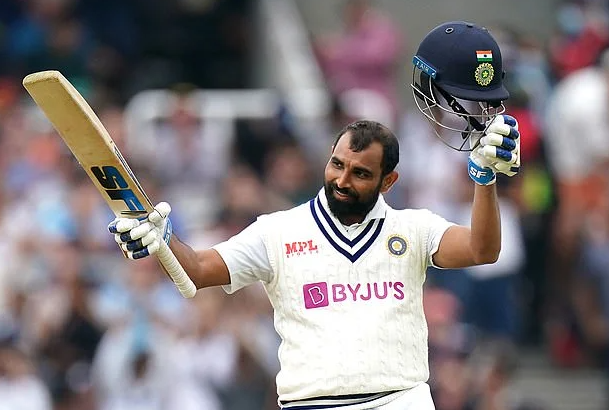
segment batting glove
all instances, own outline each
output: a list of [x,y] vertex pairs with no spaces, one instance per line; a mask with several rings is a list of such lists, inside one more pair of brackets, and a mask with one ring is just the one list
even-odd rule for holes
[[163,240],[167,244],[169,244],[172,232],[172,225],[168,216],[171,211],[170,205],[166,202],[160,202],[147,217],[142,219],[122,218],[117,218],[108,225],[109,232],[115,234],[115,240],[124,252],[127,257],[131,259],[140,259],[155,254],[158,250]]
[[507,115],[498,115],[489,126],[482,137],[477,141],[473,142],[475,147],[470,154],[468,162],[468,172],[472,180],[481,185],[490,185],[496,182],[496,173],[501,173],[509,176],[513,176],[520,170],[520,135],[518,131],[518,123],[514,117]]

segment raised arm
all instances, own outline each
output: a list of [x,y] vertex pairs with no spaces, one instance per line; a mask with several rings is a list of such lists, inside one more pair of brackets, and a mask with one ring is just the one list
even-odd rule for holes
[[490,126],[485,136],[481,138],[479,146],[470,155],[468,165],[468,173],[475,184],[470,227],[460,226],[451,226],[443,235],[438,250],[433,256],[434,265],[444,268],[456,268],[484,264],[493,263],[498,259],[501,248],[501,225],[499,208],[495,184],[497,172],[512,176],[518,172],[520,164],[519,139],[518,126],[515,118],[505,115],[500,115]]
[[115,235],[115,240],[129,259],[140,259],[154,254],[166,243],[197,289],[214,286],[231,285],[224,290],[232,292],[244,286],[260,281],[269,282],[272,276],[272,270],[262,236],[263,229],[257,220],[236,235],[210,249],[196,250],[179,239],[173,232],[169,215],[171,208],[167,202],[161,202],[154,207],[163,211],[152,213],[142,220],[125,218],[117,218],[108,225],[109,231]]
[[495,185],[487,186],[476,185],[474,193],[471,222],[471,227],[455,225],[447,229],[440,242],[438,250],[433,256],[435,265],[445,268],[457,268],[475,265],[493,263],[498,259],[501,247],[501,231],[500,216]]
[[226,285],[230,284],[230,277],[228,268],[220,255],[215,249],[193,250],[190,246],[179,240],[176,235],[172,235],[169,245],[174,254],[179,261],[190,278],[198,289],[213,286]]

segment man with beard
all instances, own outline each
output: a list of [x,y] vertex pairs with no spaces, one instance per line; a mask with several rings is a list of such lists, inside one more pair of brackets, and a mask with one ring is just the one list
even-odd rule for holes
[[[222,286],[228,294],[261,281],[274,309],[276,329],[281,338],[279,357],[281,367],[276,379],[279,405],[284,409],[434,409],[427,380],[429,376],[427,334],[422,298],[427,267],[455,268],[496,262],[501,248],[500,221],[495,183],[497,173],[515,175],[519,165],[519,137],[515,118],[502,114],[502,102],[508,95],[503,85],[500,49],[486,29],[466,22],[449,22],[435,28],[423,40],[415,57],[412,86],[421,112],[433,123],[446,129],[435,116],[440,109],[464,122],[456,131],[459,145],[445,144],[464,151],[463,136],[470,143],[467,171],[475,184],[470,227],[456,225],[425,209],[392,209],[382,197],[398,179],[399,146],[395,135],[386,127],[374,121],[357,121],[346,126],[336,137],[324,172],[324,185],[315,198],[295,208],[262,216],[236,236],[207,250],[194,250],[171,234],[170,206],[163,201],[145,221],[121,218],[110,223],[109,229],[129,258],[137,259],[154,253],[165,239],[197,287]],[[473,101],[482,109],[471,114]],[[426,169],[421,169],[419,178],[425,178]]]

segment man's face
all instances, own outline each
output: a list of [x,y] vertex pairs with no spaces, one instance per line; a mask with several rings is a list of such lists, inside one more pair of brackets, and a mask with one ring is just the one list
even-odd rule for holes
[[367,214],[374,206],[382,189],[383,183],[381,164],[383,157],[383,149],[381,144],[374,142],[365,149],[359,152],[352,151],[349,147],[351,138],[348,132],[340,138],[325,169],[325,178],[324,182],[325,192],[331,212],[343,223],[348,225],[361,222]]

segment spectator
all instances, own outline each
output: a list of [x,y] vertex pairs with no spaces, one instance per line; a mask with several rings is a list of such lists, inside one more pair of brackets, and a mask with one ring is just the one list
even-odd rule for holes
[[205,408],[214,409],[220,409],[223,401],[223,396],[233,383],[236,376],[239,345],[236,339],[226,327],[224,319],[226,304],[220,290],[214,290],[204,297],[196,297],[188,307],[189,319],[184,336],[177,342],[174,360],[178,367],[181,379],[188,380],[194,385],[202,403],[207,403]]
[[[234,126],[228,119],[211,117],[203,118],[207,105],[213,105],[214,101],[202,101],[191,85],[180,85],[172,89],[155,92],[134,100],[127,110],[126,125],[131,127],[125,138],[124,144],[134,163],[142,169],[150,172],[149,179],[155,181],[159,189],[166,190],[169,197],[176,198],[175,205],[177,213],[183,213],[185,218],[198,221],[198,228],[202,229],[208,226],[220,207],[217,194],[222,179],[228,171],[233,156],[234,144]],[[171,153],[172,161],[165,161],[166,153]],[[194,183],[199,187],[194,193],[191,189]],[[147,191],[156,189],[154,185],[145,187]],[[148,195],[154,197],[154,191]]]
[[539,402],[524,397],[514,389],[511,383],[518,369],[518,352],[512,343],[504,340],[496,341],[481,343],[472,354],[470,361],[470,367],[473,375],[472,396],[464,410],[542,410],[547,407]]
[[[520,318],[521,301],[519,297],[522,284],[521,275],[524,264],[524,247],[518,211],[515,205],[507,196],[504,188],[498,190],[500,198],[499,203],[502,215],[501,225],[502,245],[502,250],[498,261],[493,264],[465,268],[463,273],[467,276],[465,294],[461,295],[464,308],[463,320],[473,326],[480,335],[480,339],[501,339],[516,343],[520,334]],[[469,186],[466,182],[458,191],[462,193],[461,216],[456,220],[462,223],[468,222],[470,206],[467,202],[471,195],[468,191]]]
[[[173,292],[167,279],[160,273],[155,261],[130,266],[129,275],[121,275],[130,279],[127,285],[110,281],[91,297],[94,315],[107,328],[93,357],[92,377],[96,400],[100,409],[105,410],[140,409],[154,410],[177,409],[192,409],[192,399],[196,394],[194,387],[188,380],[176,382],[179,375],[173,356],[176,349],[176,334],[188,324],[175,318],[184,318],[184,301],[177,293]],[[165,407],[166,403],[175,403],[175,407]]]
[[392,118],[396,118],[399,108],[398,97],[396,93],[397,75],[402,49],[402,33],[392,21],[378,10],[367,0],[349,0],[343,11],[344,32],[337,33],[334,38],[322,39],[317,45],[321,63],[326,75],[331,90],[338,95],[346,91],[354,89],[362,89],[374,91],[386,99],[392,108]]
[[558,6],[556,15],[559,31],[549,40],[549,61],[555,77],[559,81],[576,71],[594,64],[602,50],[609,45],[609,30],[607,14],[598,1],[575,1],[567,0]]
[[[570,335],[564,330],[570,326],[562,319],[572,313],[568,302],[571,298],[570,290],[573,286],[575,279],[573,275],[575,262],[582,249],[580,236],[591,215],[604,204],[609,194],[608,190],[609,184],[609,139],[606,132],[609,126],[606,113],[609,109],[608,91],[609,87],[609,52],[605,51],[599,60],[599,64],[576,71],[560,82],[551,97],[545,122],[546,133],[552,137],[546,140],[550,169],[556,185],[557,205],[554,217],[550,269],[553,273],[553,279],[548,283],[552,286],[549,293],[551,298],[549,307],[552,316],[551,337],[557,353],[566,340],[563,335]],[[565,358],[556,357],[564,362]]]
[[584,354],[588,354],[587,361],[600,364],[609,375],[609,229],[609,199],[605,198],[606,202],[591,212],[581,234],[582,249],[575,266],[575,274],[572,296],[574,311],[578,326],[580,341],[582,345]]
[[30,358],[26,356],[23,352],[13,346],[8,345],[0,346],[0,409],[5,410],[25,409],[30,410],[53,410],[51,397],[47,388],[36,373],[35,367]]
[[279,146],[268,153],[265,163],[264,181],[268,188],[276,194],[293,204],[304,202],[309,197],[316,192],[316,184],[321,175],[316,175],[305,155],[302,149],[299,145],[293,143]]
[[[37,357],[41,366],[41,373],[46,383],[50,388],[55,402],[64,403],[71,401],[74,396],[86,393],[89,388],[87,371],[93,359],[94,354],[102,335],[102,329],[93,317],[88,305],[89,289],[85,259],[75,246],[65,243],[48,244],[49,249],[42,262],[49,266],[50,275],[47,282],[39,284],[39,288],[32,287],[25,302],[21,319],[26,324],[23,329],[20,342]],[[81,377],[74,379],[71,375],[78,371]]]
[[[407,112],[402,118],[399,137],[404,148],[400,150],[400,159],[398,166],[401,176],[397,183],[400,190],[395,194],[402,197],[394,199],[400,204],[406,203],[413,208],[427,207],[434,212],[448,215],[452,217],[456,211],[456,206],[460,201],[458,189],[461,185],[459,176],[449,170],[463,160],[463,153],[455,151],[449,148],[436,136],[434,129],[441,135],[447,135],[451,132],[432,124],[417,113]],[[424,183],[418,175],[423,163],[430,164]],[[443,116],[443,112],[438,110],[437,117]],[[449,119],[451,115],[444,115]]]
[[429,329],[430,383],[432,394],[437,410],[463,410],[470,397],[471,376],[467,360],[473,343],[471,329],[460,321],[462,306],[458,298],[449,291],[433,285],[428,285],[425,290],[423,302]]

